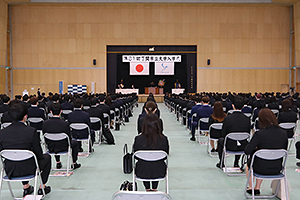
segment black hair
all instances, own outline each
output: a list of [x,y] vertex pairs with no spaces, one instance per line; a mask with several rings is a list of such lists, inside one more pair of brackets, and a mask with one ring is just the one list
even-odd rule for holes
[[53,115],[59,115],[62,109],[61,104],[59,103],[54,103],[52,104],[51,105],[50,110],[51,110]]
[[74,107],[77,108],[81,108],[81,107],[83,104],[83,100],[79,98],[76,98],[73,103]]
[[243,108],[244,104],[243,98],[239,96],[237,96],[234,100],[233,102],[235,109],[241,110]]
[[21,103],[17,103],[17,104],[12,105],[9,110],[8,113],[12,120],[15,121],[22,121],[25,115],[27,115],[28,111],[27,106],[25,104]]

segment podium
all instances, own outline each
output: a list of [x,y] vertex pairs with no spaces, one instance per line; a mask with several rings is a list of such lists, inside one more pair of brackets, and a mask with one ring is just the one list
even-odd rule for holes
[[145,94],[149,94],[150,93],[155,94],[159,94],[159,88],[157,87],[145,87]]

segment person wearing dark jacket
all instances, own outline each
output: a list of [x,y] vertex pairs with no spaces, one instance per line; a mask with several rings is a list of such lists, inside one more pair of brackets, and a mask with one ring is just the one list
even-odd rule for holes
[[[150,113],[145,116],[142,129],[142,133],[135,137],[133,147],[134,152],[141,150],[160,150],[164,151],[169,155],[169,145],[167,137],[163,135],[162,131],[160,127],[159,120],[156,114]],[[164,177],[166,174],[166,166],[163,159],[158,161],[153,162],[149,162],[141,160],[138,160],[136,164],[136,168],[135,172],[138,177],[148,179],[152,179]],[[143,183],[145,187],[146,191],[157,191],[158,181],[152,181],[152,190],[150,187],[150,182],[144,181]]]
[[[252,156],[257,150],[264,149],[287,149],[288,141],[287,135],[285,131],[279,128],[275,115],[270,109],[266,108],[262,108],[259,113],[259,122],[260,130],[255,133],[249,143],[245,148],[245,154]],[[253,168],[254,172],[265,175],[270,175],[277,174],[281,171],[282,167],[282,160],[268,161],[257,158],[254,161]],[[254,191],[255,195],[260,194],[260,188],[262,180],[257,179],[255,184]],[[246,170],[247,177],[248,177],[250,164],[252,159],[248,159]],[[249,184],[249,188],[247,190],[248,193],[252,194],[252,189],[253,185],[250,178]]]
[[[9,114],[13,121],[13,123],[9,126],[4,129],[0,130],[0,151],[10,149],[29,150],[33,152],[37,158],[39,167],[40,168],[42,181],[45,193],[47,194],[51,191],[51,187],[44,185],[47,183],[51,167],[51,157],[47,154],[43,154],[42,149],[40,143],[39,135],[34,127],[30,127],[25,125],[28,110],[25,104],[18,103],[10,107]],[[9,161],[5,162],[5,171],[9,178],[14,177],[22,176],[31,175],[35,174],[36,168],[33,158],[31,158],[24,161],[19,162],[15,162]],[[29,185],[27,180],[23,182],[23,196],[33,193],[34,189],[33,186]],[[42,195],[42,189],[37,190],[39,195]]]

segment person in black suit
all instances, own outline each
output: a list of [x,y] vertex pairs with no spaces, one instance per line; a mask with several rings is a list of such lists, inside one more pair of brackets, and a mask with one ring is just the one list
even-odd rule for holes
[[[298,121],[297,113],[291,110],[292,106],[292,101],[288,98],[282,101],[282,109],[278,116],[278,123],[284,123],[289,122],[296,123],[297,119]],[[288,138],[292,138],[294,134],[294,132],[293,128],[288,130],[287,129]]]
[[[65,121],[61,119],[60,118],[61,110],[62,112],[61,105],[58,103],[53,103],[50,108],[50,113],[52,113],[53,117],[48,120],[44,121],[43,124],[42,131],[43,129],[43,134],[48,133],[66,133],[69,137],[70,144],[72,149],[72,155],[73,163],[71,167],[74,169],[80,168],[82,164],[76,163],[77,159],[79,146],[77,142],[73,140],[70,131],[69,124]],[[68,144],[67,140],[54,142],[49,140],[45,139],[45,141],[47,145],[50,152],[60,152],[67,151]],[[60,156],[55,156],[57,169],[63,168],[60,160]]]
[[[65,95],[63,99],[65,101],[61,104],[62,110],[73,110],[74,108],[74,106],[71,102],[71,97],[69,95]],[[68,118],[68,114],[62,114],[63,118],[67,120]]]
[[[38,106],[38,98],[36,97],[32,97],[30,100],[31,107],[28,110],[28,118],[42,118],[44,120],[46,119],[44,110],[40,109]],[[30,126],[31,126],[37,129],[37,130],[41,130],[42,128],[42,122],[38,123],[30,124]]]
[[[251,127],[250,119],[244,115],[241,111],[241,110],[243,106],[243,100],[241,97],[237,96],[234,100],[233,109],[234,107],[234,112],[230,115],[229,115],[224,118],[223,125],[221,133],[221,136],[218,141],[218,147],[219,161],[220,162],[215,165],[218,167],[224,166],[221,160],[222,158],[224,143],[225,138],[227,134],[237,132],[245,132],[250,133]],[[244,150],[244,149],[247,144],[247,140],[241,141],[239,146],[237,146],[237,142],[229,139],[228,138],[226,147],[228,150],[235,151],[239,151]],[[239,167],[238,163],[240,158],[240,155],[235,155],[234,167]]]
[[[98,101],[97,98],[93,97],[90,102],[91,107],[89,107],[91,108],[85,111],[89,114],[90,117],[96,117],[100,119],[102,123],[102,130],[104,130],[104,118],[103,113],[101,109],[101,108],[96,107],[97,101]],[[95,130],[100,130],[100,126],[99,123],[95,123],[97,124],[92,124],[92,129]]]
[[[156,114],[158,116],[156,111],[157,109],[157,105],[152,101],[148,101],[146,105],[145,106],[144,111],[143,113],[139,115],[138,120],[137,127],[138,133],[139,135],[142,131],[142,127],[144,118],[147,114],[152,113]],[[162,119],[158,117],[159,118],[159,122],[161,130],[163,131],[163,123]]]
[[[266,108],[262,108],[259,113],[259,122],[260,130],[255,133],[249,143],[245,148],[245,154],[252,156],[257,150],[264,149],[287,149],[288,144],[288,140],[287,135],[285,131],[279,128],[276,118],[274,114],[270,109]],[[268,161],[256,158],[254,161],[253,168],[254,172],[265,175],[270,175],[277,174],[281,171],[282,167],[282,160]],[[255,184],[254,191],[255,195],[260,194],[260,188],[262,180],[257,179]],[[246,170],[247,177],[248,177],[250,164],[251,164],[251,159],[248,159]],[[249,182],[249,187],[247,190],[248,193],[252,194],[252,183],[251,178]]]
[[[46,182],[47,183],[51,167],[51,159],[50,155],[42,153],[39,136],[35,128],[24,125],[27,117],[27,106],[21,103],[17,103],[10,108],[9,113],[10,117],[13,119],[13,123],[5,129],[0,130],[0,151],[7,149],[15,149],[30,150],[36,155],[38,162],[39,167],[41,171],[41,175],[44,189],[46,194],[51,191],[51,186],[45,186]],[[35,174],[36,169],[33,158],[20,162],[13,162],[7,161],[5,164],[5,171],[9,178],[13,177],[30,175]],[[33,193],[33,186],[29,185],[28,181],[23,181],[23,196]],[[42,189],[38,189],[38,194],[42,195]]]
[[[99,96],[99,98],[100,104],[96,107],[99,108],[103,111],[101,112],[108,114],[106,115],[110,115],[110,107],[106,104],[105,103],[105,94],[104,96],[103,94]],[[103,124],[111,124],[111,122],[108,123],[108,118],[105,118],[103,122]],[[112,122],[112,119],[111,120]]]
[[[144,118],[144,120],[141,134],[135,137],[133,147],[133,151],[135,152],[139,150],[162,150],[169,154],[169,145],[167,137],[162,133],[159,122],[159,118],[154,113],[148,113]],[[135,172],[138,177],[149,179],[165,177],[166,173],[166,166],[163,159],[159,161],[153,162],[147,162],[142,160],[138,160],[136,164],[136,168]],[[146,191],[157,191],[158,181],[152,181],[152,190],[150,187],[150,182],[144,181],[143,183]]]
[[[92,149],[91,147],[92,146],[95,140],[95,133],[92,129],[90,118],[89,114],[84,111],[82,111],[83,102],[82,99],[78,98],[76,99],[75,99],[73,103],[74,105],[74,111],[69,114],[68,116],[68,120],[69,124],[76,123],[84,123],[88,125],[90,129],[91,138],[92,142],[91,146],[90,146],[90,151],[92,151]],[[78,131],[73,130],[72,133],[72,137],[75,138],[86,138],[87,132],[86,130]],[[80,145],[79,150],[80,152],[82,151],[81,142]]]
[[2,97],[3,104],[1,105],[0,106],[0,113],[4,113],[8,111],[9,109],[9,105],[10,97],[9,97],[5,95],[6,96]]

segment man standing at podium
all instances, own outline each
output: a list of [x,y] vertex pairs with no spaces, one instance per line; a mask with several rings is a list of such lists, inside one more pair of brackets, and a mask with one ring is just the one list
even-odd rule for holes
[[175,89],[177,89],[181,88],[181,84],[179,82],[177,78],[176,81],[174,85]]

